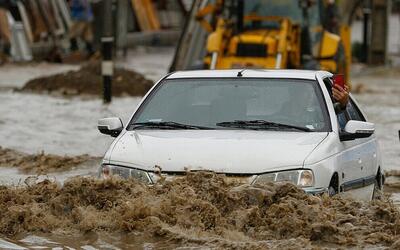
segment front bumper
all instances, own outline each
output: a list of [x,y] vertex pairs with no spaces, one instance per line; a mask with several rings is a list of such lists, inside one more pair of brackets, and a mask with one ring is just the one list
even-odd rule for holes
[[[161,177],[167,180],[172,180],[179,177],[183,177],[183,173],[179,174],[157,174],[136,169],[119,166],[115,166],[107,165],[108,167],[109,174],[113,175],[117,175],[123,178],[138,178],[138,173],[142,173],[142,174],[140,179],[148,184],[154,184],[158,182]],[[226,180],[229,182],[234,182],[240,184],[249,184],[249,185],[253,184],[258,175],[253,175],[251,176],[226,176]],[[307,194],[316,195],[328,194],[328,188],[305,187],[301,189],[303,189]],[[99,177],[102,178],[106,177],[102,173],[102,168],[105,166],[101,166],[99,173]]]
[[328,188],[317,188],[312,187],[308,188],[303,188],[304,191],[308,194],[317,195],[328,194]]

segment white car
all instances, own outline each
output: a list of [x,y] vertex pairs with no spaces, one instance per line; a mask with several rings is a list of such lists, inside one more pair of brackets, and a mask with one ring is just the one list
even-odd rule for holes
[[374,124],[368,122],[352,96],[345,110],[338,111],[331,98],[332,74],[324,71],[278,70],[247,70],[183,71],[170,74],[159,81],[148,93],[133,114],[128,124],[124,126],[119,118],[107,118],[99,120],[98,128],[102,133],[117,137],[109,148],[104,157],[100,171],[101,176],[106,177],[113,175],[137,178],[149,184],[157,182],[160,174],[169,177],[180,175],[189,170],[203,170],[226,174],[230,178],[234,178],[250,184],[287,181],[296,185],[313,194],[324,193],[334,194],[347,193],[359,199],[369,200],[377,196],[383,184],[381,156],[374,132]]

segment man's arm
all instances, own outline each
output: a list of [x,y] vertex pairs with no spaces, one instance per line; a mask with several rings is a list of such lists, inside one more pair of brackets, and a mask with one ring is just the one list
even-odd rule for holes
[[348,86],[346,84],[344,88],[343,88],[337,85],[335,85],[332,87],[332,91],[333,99],[339,103],[341,108],[344,110],[346,107],[349,100]]

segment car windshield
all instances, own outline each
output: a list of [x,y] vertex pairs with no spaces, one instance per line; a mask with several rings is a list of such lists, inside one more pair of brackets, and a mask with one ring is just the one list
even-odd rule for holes
[[[254,15],[262,17],[271,16],[288,17],[294,22],[299,24],[303,24],[303,16],[301,7],[299,5],[298,1],[288,0],[245,0],[244,3],[244,12],[245,16],[250,15]],[[320,24],[320,20],[318,3],[314,3],[308,10],[309,19],[311,27],[315,26]]]
[[167,129],[189,129],[197,127],[203,129],[265,129],[284,130],[300,128],[306,128],[302,131],[328,131],[330,124],[321,92],[315,80],[242,78],[213,78],[191,79],[174,79],[164,80],[147,98],[133,118],[128,129],[141,128],[157,129],[162,126]]

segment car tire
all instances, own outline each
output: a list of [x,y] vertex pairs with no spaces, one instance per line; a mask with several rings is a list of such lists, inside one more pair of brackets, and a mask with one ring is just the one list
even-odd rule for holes
[[375,180],[374,187],[373,191],[372,200],[381,200],[383,197],[383,186],[382,188],[378,181],[379,180]]
[[329,186],[328,191],[328,195],[331,197],[337,194],[337,193],[336,189],[332,186]]

